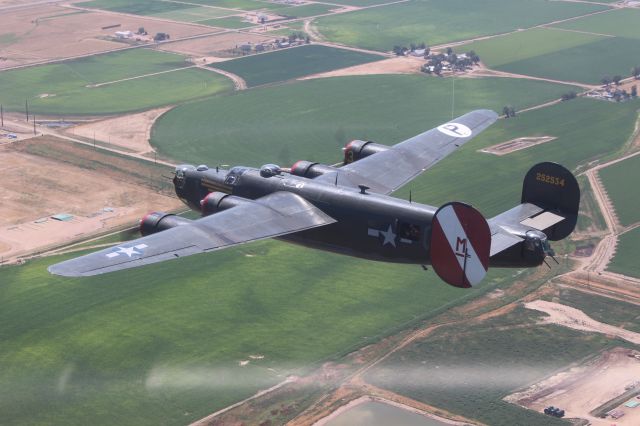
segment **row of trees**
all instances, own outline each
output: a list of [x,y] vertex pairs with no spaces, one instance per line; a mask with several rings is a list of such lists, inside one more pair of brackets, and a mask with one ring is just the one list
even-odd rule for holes
[[429,55],[428,57],[429,61],[422,67],[422,71],[426,73],[440,75],[445,66],[445,62],[447,63],[452,71],[463,71],[480,62],[480,57],[472,50],[463,55],[458,55],[449,48],[446,54]]
[[516,113],[515,108],[510,105],[507,105],[503,107],[503,115],[507,118],[512,118],[516,116]]
[[395,55],[399,56],[404,56],[409,53],[419,50],[425,49],[424,57],[427,58],[430,52],[430,48],[423,42],[418,44],[410,43],[409,47],[399,45],[395,45],[392,50]]

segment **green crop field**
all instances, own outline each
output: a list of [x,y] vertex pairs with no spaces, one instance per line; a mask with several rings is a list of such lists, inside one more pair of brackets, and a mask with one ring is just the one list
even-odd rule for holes
[[[471,291],[450,287],[417,266],[379,264],[305,249],[278,242],[262,242],[205,256],[198,256],[94,278],[72,279],[50,276],[45,267],[63,258],[57,257],[30,262],[26,265],[0,268],[0,364],[0,410],[4,424],[34,424],[97,425],[186,424],[283,380],[289,374],[300,374],[328,359],[366,344],[419,317],[430,317],[453,303],[475,297],[487,287]],[[492,272],[491,277],[503,279],[513,271]],[[238,366],[241,360],[251,360],[248,366]],[[251,359],[249,355],[262,355],[264,359]]]
[[[93,0],[79,3],[78,6],[131,14],[154,17],[186,22],[198,22],[229,15],[244,10],[273,9],[282,8],[280,4],[250,0],[196,0],[187,2],[158,0]],[[237,28],[227,22],[227,25],[217,25],[229,28]],[[205,23],[205,25],[213,25],[213,23]],[[230,10],[237,9],[238,11]]]
[[279,8],[283,6],[280,4],[254,0],[190,0],[189,3],[218,7],[245,10],[250,10],[267,9],[267,10]]
[[[365,139],[387,144],[396,143],[450,119],[452,113],[442,106],[450,103],[451,81],[417,76],[370,76],[320,79],[269,88],[258,89],[181,106],[162,116],[153,129],[152,142],[163,154],[181,161],[215,164],[240,164],[256,166],[266,163],[289,165],[301,158],[331,164],[341,159],[341,148],[350,139]],[[617,151],[625,144],[634,127],[638,102],[616,104],[588,99],[579,99],[523,114],[513,119],[499,121],[472,143],[416,180],[411,186],[414,199],[438,205],[454,198],[477,203],[485,215],[493,215],[513,205],[519,198],[522,178],[530,166],[540,161],[557,161],[573,170],[580,164]],[[456,81],[456,116],[475,108],[501,109],[502,105],[513,102],[519,108],[556,98],[567,86],[512,79],[471,79]],[[499,157],[477,152],[481,148],[518,137],[556,135],[555,141]],[[399,192],[403,196],[409,195],[407,188]]]
[[640,44],[637,39],[588,34],[562,30],[555,28],[538,28],[519,32],[496,38],[470,43],[457,48],[458,52],[474,50],[488,67],[508,72],[566,81],[574,81],[593,84],[598,84],[604,76],[628,75],[630,69],[640,63]]
[[253,86],[289,80],[308,75],[384,59],[383,57],[377,55],[329,47],[321,45],[306,45],[298,47],[289,48],[262,54],[249,56],[233,60],[213,64],[212,66],[238,75],[244,79],[249,86]]
[[331,2],[334,3],[343,5],[363,7],[369,6],[395,2],[394,0],[342,0],[338,1]]
[[624,233],[619,237],[615,255],[607,269],[613,272],[633,277],[640,278],[640,264],[638,261],[638,253],[640,253],[640,227]]
[[285,16],[297,18],[309,17],[312,16],[326,14],[331,10],[337,8],[337,6],[330,5],[324,4],[308,4],[300,6],[293,6],[275,9],[270,12]]
[[573,307],[582,311],[592,318],[598,321],[627,329],[636,332],[640,332],[640,312],[638,305],[593,294],[579,291],[569,288],[559,288],[559,297],[547,297],[545,299]]
[[91,1],[77,3],[77,6],[91,8],[99,9],[117,12],[141,15],[153,15],[159,13],[163,13],[188,8],[193,6],[168,1],[152,0],[138,0],[134,1],[126,0],[93,0]]
[[584,3],[550,2],[539,0],[490,0],[481,2],[460,0],[412,0],[408,2],[321,18],[315,22],[319,32],[329,40],[346,44],[383,51],[390,51],[394,45],[407,45],[422,42],[433,45],[511,31],[561,19],[581,15],[600,10],[606,10],[606,6],[588,4]]
[[233,86],[230,80],[220,75],[200,69],[185,69],[188,65],[180,55],[144,49],[135,49],[122,52],[95,56],[59,63],[0,73],[0,101],[6,110],[24,111],[25,99],[29,101],[29,111],[38,114],[104,114],[138,110],[179,102],[231,90]]
[[598,172],[606,189],[608,196],[613,204],[618,218],[622,225],[627,226],[636,223],[640,221],[640,197],[637,196],[638,192],[638,182],[640,182],[640,156],[636,156],[602,169]]
[[571,423],[503,401],[505,396],[522,389],[601,350],[611,346],[612,342],[601,335],[583,333],[558,326],[535,326],[540,314],[522,308],[518,308],[510,314],[470,326],[458,324],[436,332],[433,336],[410,345],[397,352],[367,374],[366,379],[376,385],[391,390],[456,414],[494,426],[526,425],[531,426],[566,425]]
[[611,35],[621,37],[640,39],[640,10],[629,8],[623,9],[616,9],[600,14],[590,16],[554,25],[554,27],[580,31]]
[[160,13],[153,14],[153,17],[187,22],[194,22],[198,23],[201,21],[228,16],[239,12],[236,11],[225,9],[209,7],[194,7],[183,9]]
[[605,39],[605,37],[597,35],[563,31],[546,28],[536,28],[514,33],[508,35],[468,44],[459,47],[455,50],[463,53],[473,49],[481,58],[483,63],[490,67],[499,69],[503,66],[513,62],[526,60],[540,56],[568,50],[572,48],[588,44]]
[[231,29],[242,28],[254,26],[255,24],[245,21],[243,17],[239,16],[228,16],[228,17],[213,19],[199,21],[198,23],[204,25],[208,25],[214,27],[228,28]]

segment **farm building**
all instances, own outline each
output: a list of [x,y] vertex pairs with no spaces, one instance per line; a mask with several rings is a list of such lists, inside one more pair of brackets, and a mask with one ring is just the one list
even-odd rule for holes
[[131,31],[116,31],[115,34],[116,37],[120,39],[125,39],[133,37],[133,32]]

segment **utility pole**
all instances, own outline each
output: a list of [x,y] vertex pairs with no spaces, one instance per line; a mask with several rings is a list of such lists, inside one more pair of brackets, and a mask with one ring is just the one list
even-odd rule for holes
[[25,106],[26,120],[28,123],[29,119],[28,105],[28,101],[26,98],[25,100]]
[[455,73],[452,77],[452,96],[451,115],[452,120],[454,117],[454,113],[455,95]]
[[3,112],[3,106],[4,105],[0,104],[0,127],[4,127]]
[[33,132],[35,136],[36,134],[36,123],[35,114],[33,117]]

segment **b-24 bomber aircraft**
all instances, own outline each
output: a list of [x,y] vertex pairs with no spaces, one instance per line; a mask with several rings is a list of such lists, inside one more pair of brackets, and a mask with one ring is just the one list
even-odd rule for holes
[[487,220],[472,206],[456,201],[435,207],[393,197],[389,195],[469,141],[498,119],[497,113],[489,110],[477,110],[390,147],[359,139],[348,143],[344,150],[344,165],[337,167],[300,160],[288,169],[269,164],[260,168],[236,167],[227,170],[219,167],[181,165],[176,168],[173,180],[177,196],[191,208],[202,212],[203,217],[195,220],[160,212],[149,213],[140,222],[141,238],[90,254],[49,266],[50,273],[66,276],[90,276],[216,250],[266,238],[274,238],[315,248],[372,260],[431,266],[442,280],[453,286],[465,288],[480,284],[489,267],[536,267],[554,255],[549,243],[567,237],[575,227],[581,195],[576,179],[567,169],[555,163],[545,162],[534,165],[524,176],[520,205]]

